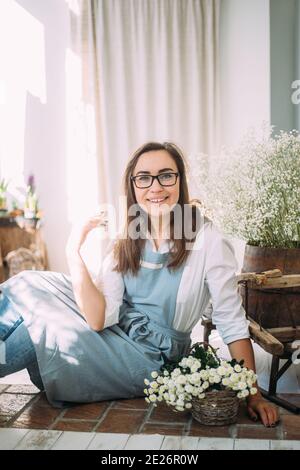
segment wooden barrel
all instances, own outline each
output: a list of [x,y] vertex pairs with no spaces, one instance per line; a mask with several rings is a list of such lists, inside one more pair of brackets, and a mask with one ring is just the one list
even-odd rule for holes
[[[248,289],[248,315],[265,328],[270,328],[300,326],[300,287],[293,288],[271,289]],[[269,248],[246,245],[245,250],[242,272],[259,272],[279,268],[283,274],[300,274],[300,249],[291,249]],[[245,289],[241,285],[240,289],[245,305]]]

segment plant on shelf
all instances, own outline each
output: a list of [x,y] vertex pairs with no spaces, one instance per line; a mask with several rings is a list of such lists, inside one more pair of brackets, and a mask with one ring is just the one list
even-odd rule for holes
[[24,206],[23,214],[16,217],[17,222],[20,227],[30,232],[34,232],[34,230],[39,228],[41,224],[42,211],[39,208],[39,204],[38,197],[36,191],[34,177],[33,175],[30,175],[27,182],[26,192]]
[[12,209],[9,215],[11,216],[9,217],[14,217],[23,216],[24,212],[23,209],[20,209],[17,200],[13,200],[12,203]]
[[7,208],[7,195],[8,181],[6,181],[4,177],[0,181],[0,215],[6,215],[8,209]]
[[24,207],[24,218],[27,219],[34,219],[39,218],[39,214],[38,199],[35,187],[34,176],[30,175],[28,179],[27,185],[25,202]]

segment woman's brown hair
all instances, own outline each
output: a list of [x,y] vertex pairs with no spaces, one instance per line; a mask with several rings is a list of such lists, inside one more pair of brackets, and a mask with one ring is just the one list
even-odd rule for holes
[[[187,220],[184,214],[185,207],[190,204],[186,173],[186,166],[185,159],[181,151],[175,144],[168,142],[161,143],[153,142],[148,142],[136,150],[129,162],[128,162],[124,177],[124,188],[127,201],[127,210],[125,228],[125,233],[122,238],[117,241],[114,247],[114,254],[116,262],[115,271],[125,274],[129,272],[134,275],[138,273],[140,266],[141,255],[145,245],[145,238],[141,238],[133,239],[128,236],[128,229],[130,225],[136,217],[136,215],[130,215],[129,208],[137,203],[133,183],[131,178],[138,160],[141,155],[150,151],[166,150],[176,163],[179,175],[179,199],[177,205],[181,206],[181,210],[182,218],[181,222],[182,232],[180,238],[174,236],[174,215],[172,209],[170,220],[170,237],[174,244],[173,249],[170,253],[169,258],[168,269],[177,269],[184,263],[190,253],[185,244],[195,241],[195,236],[189,240],[185,235],[184,224]],[[197,208],[195,204],[190,205],[192,221],[191,220],[193,233],[197,232],[199,228],[197,222]],[[148,225],[152,223],[149,219]],[[141,210],[141,216],[143,211]]]

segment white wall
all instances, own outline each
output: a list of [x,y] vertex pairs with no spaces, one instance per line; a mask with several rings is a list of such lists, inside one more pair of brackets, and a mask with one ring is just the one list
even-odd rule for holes
[[269,0],[221,0],[220,48],[221,100],[221,144],[226,145],[237,144],[249,127],[259,127],[263,121],[270,122],[270,57]]
[[[66,182],[66,169],[65,156],[66,152],[65,131],[65,58],[66,48],[68,44],[69,22],[68,8],[64,0],[17,0],[15,1],[44,26],[45,41],[43,45],[45,57],[46,103],[41,103],[39,99],[27,93],[25,138],[24,157],[25,155],[24,174],[34,173],[36,177],[37,189],[40,196],[40,204],[45,213],[44,222],[44,236],[48,249],[51,270],[66,272],[67,268],[64,252],[64,247],[70,228],[67,218]],[[31,66],[30,60],[27,66]]]

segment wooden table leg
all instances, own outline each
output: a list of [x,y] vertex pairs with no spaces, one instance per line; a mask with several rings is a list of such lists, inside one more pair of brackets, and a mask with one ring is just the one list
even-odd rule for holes
[[273,355],[272,362],[269,387],[268,391],[261,388],[259,389],[264,397],[280,406],[289,410],[296,414],[300,413],[300,407],[296,404],[284,399],[284,398],[277,395],[276,391],[277,387],[277,383],[279,379],[290,366],[293,362],[289,359],[279,371],[280,357]]

